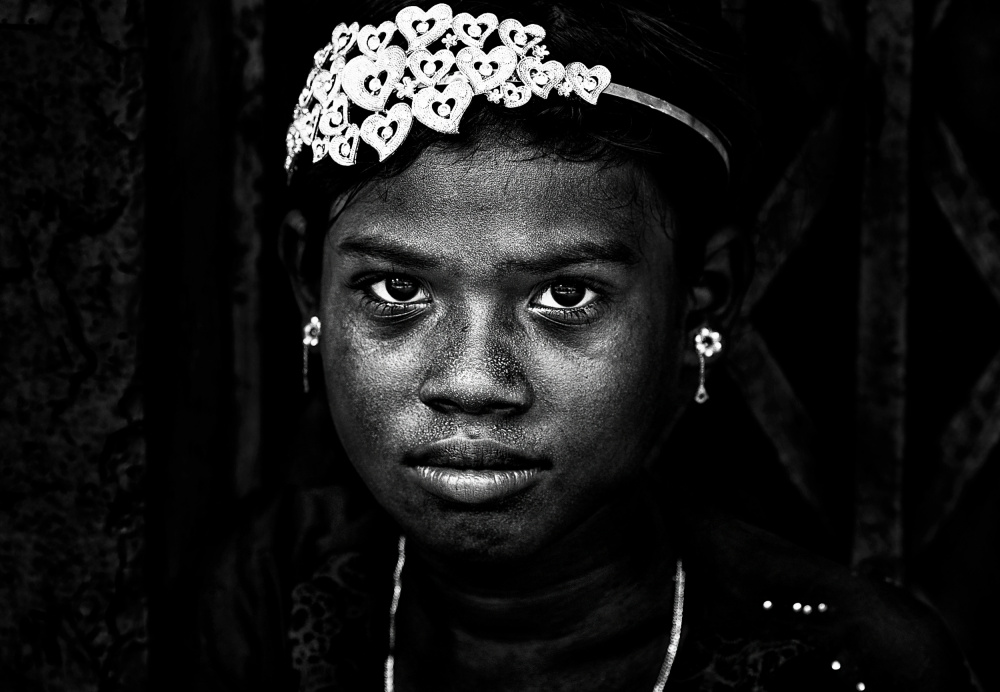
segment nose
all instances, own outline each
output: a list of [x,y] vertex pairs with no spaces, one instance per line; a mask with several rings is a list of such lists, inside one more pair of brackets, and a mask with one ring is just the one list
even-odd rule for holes
[[533,403],[533,391],[525,371],[523,359],[528,346],[522,332],[514,320],[505,320],[495,312],[480,306],[453,315],[437,325],[432,357],[419,391],[420,401],[439,412],[478,415],[496,414],[515,415],[527,411]]

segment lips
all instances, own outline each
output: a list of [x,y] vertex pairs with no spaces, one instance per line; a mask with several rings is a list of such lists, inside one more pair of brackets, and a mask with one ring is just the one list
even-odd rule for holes
[[412,466],[426,466],[472,470],[517,470],[546,468],[548,464],[540,458],[520,451],[510,446],[491,440],[460,438],[451,438],[419,447],[406,455],[405,464]]
[[416,448],[403,459],[420,486],[441,499],[461,504],[479,505],[498,502],[528,490],[539,480],[540,474],[549,466],[546,460],[491,440],[475,440],[463,438],[452,438]]

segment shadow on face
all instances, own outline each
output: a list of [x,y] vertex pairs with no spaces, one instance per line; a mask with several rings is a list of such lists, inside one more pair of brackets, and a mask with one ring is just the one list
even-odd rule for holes
[[653,440],[675,419],[689,394],[680,386],[690,294],[677,279],[671,210],[654,186],[636,169],[529,156],[494,146],[466,155],[431,148],[400,176],[371,185],[338,214],[325,241],[318,311],[323,323],[321,347],[332,416],[347,453],[377,500],[415,541],[437,552],[487,559],[526,557],[570,532],[611,502],[640,475]]

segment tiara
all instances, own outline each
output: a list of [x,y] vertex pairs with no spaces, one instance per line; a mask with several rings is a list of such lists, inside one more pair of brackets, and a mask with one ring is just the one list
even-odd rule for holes
[[[579,62],[564,64],[548,58],[545,29],[536,24],[524,25],[516,19],[499,20],[493,12],[474,16],[465,12],[454,15],[450,4],[438,3],[426,11],[412,5],[399,11],[394,22],[386,21],[377,26],[340,23],[333,31],[330,43],[314,54],[314,65],[299,96],[286,138],[287,150],[285,169],[291,177],[299,153],[310,146],[314,164],[327,156],[342,166],[354,165],[361,140],[376,151],[382,162],[404,142],[415,120],[439,133],[456,134],[462,117],[474,96],[483,95],[490,101],[511,108],[522,106],[534,97],[547,99],[553,91],[563,98],[576,98],[593,105],[603,93],[649,107],[687,125],[708,141],[721,156],[728,172],[729,158],[725,145],[712,129],[681,108],[649,94],[611,82],[611,72],[600,64],[589,68]],[[353,107],[369,112],[359,124],[351,121]],[[487,41],[496,34],[500,44],[487,49]],[[405,38],[406,49],[393,42]]]

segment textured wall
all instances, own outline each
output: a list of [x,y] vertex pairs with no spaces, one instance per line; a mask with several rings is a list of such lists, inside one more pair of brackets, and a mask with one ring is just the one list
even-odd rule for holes
[[0,690],[102,690],[139,688],[145,677],[145,606],[140,576],[144,450],[136,345],[143,196],[143,63],[142,2],[111,0],[103,2],[0,3],[0,75]]

